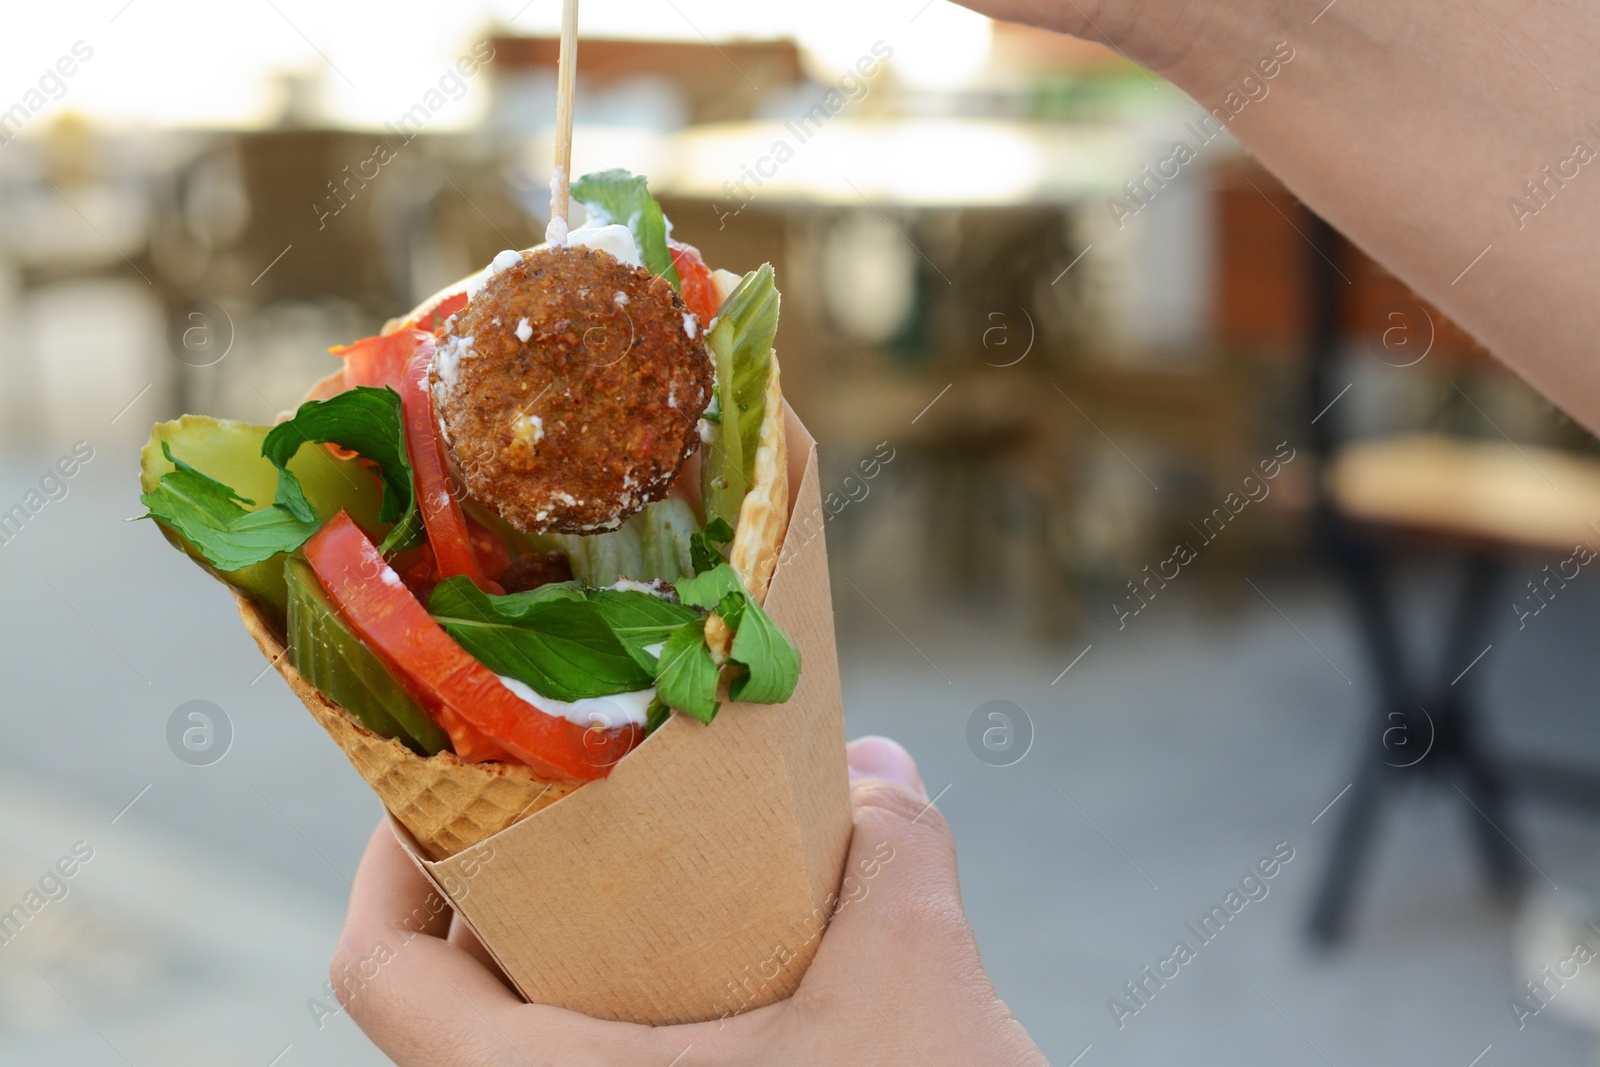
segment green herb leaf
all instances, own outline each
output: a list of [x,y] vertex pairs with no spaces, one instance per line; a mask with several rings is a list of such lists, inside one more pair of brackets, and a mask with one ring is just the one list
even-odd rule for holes
[[694,577],[682,580],[674,586],[680,600],[683,604],[711,611],[726,597],[731,594],[744,595],[744,587],[731,565],[724,562]]
[[657,668],[658,655],[648,651],[648,647],[664,642],[673,632],[701,617],[692,608],[664,600],[650,594],[634,591],[601,589],[583,591],[586,600],[597,608],[613,632],[643,669],[653,675]]
[[586,206],[591,223],[625,225],[632,234],[646,268],[667,280],[675,289],[679,289],[679,277],[666,244],[667,234],[664,216],[659,204],[648,192],[646,179],[622,169],[614,169],[585,175],[570,183],[570,197]]
[[668,705],[704,723],[712,722],[720,705],[716,697],[719,675],[705,641],[703,621],[697,620],[677,628],[667,639],[659,661],[656,682],[658,697]]
[[162,441],[162,451],[176,469],[163,475],[154,490],[142,494],[140,500],[148,509],[146,517],[155,518],[179,533],[219,571],[234,571],[298,547],[316,531],[321,522],[314,510],[304,519],[278,503],[255,511],[246,508],[255,502],[237,494],[234,489],[206,475],[173,456],[166,441]]
[[801,664],[799,652],[758,604],[747,597],[730,652],[730,660],[745,666],[747,673],[730,682],[729,693],[733,699],[759,703],[783,703],[791,697],[798,683]]
[[[279,481],[278,469],[261,456],[261,444],[272,427],[191,415],[155,425],[140,454],[140,487],[144,493],[157,493],[162,478],[182,468],[201,471],[233,492],[234,499],[250,510],[270,505]],[[364,530],[377,529],[382,488],[358,459],[337,459],[324,449],[308,449],[291,461],[290,468],[298,475],[306,497],[323,520],[345,509]],[[159,521],[164,533],[180,550],[264,609],[281,626],[287,602],[283,560],[277,556],[231,570],[221,570],[210,556],[169,522]],[[218,530],[213,516],[191,516],[207,534]],[[169,509],[158,504],[147,517],[160,519]],[[211,551],[221,559],[229,546],[213,542]],[[167,458],[173,454],[182,455],[181,462]]]
[[313,400],[301,405],[294,417],[274,427],[263,442],[261,454],[280,469],[277,504],[294,514],[313,513],[303,494],[298,478],[286,466],[303,444],[332,442],[376,464],[384,490],[379,519],[395,525],[379,549],[385,554],[420,544],[425,536],[415,497],[413,475],[406,447],[402,401],[393,389],[360,386],[321,401]]
[[713,328],[707,333],[707,343],[716,365],[718,411],[722,412],[720,424],[714,424],[702,460],[702,492],[708,522],[720,518],[733,526],[737,521],[739,508],[750,485],[761,425],[765,414],[767,385],[772,367],[771,355],[777,327],[780,299],[771,265],[765,264],[745,277],[722,305]]
[[683,603],[716,611],[735,633],[729,659],[746,670],[730,684],[730,697],[758,703],[782,703],[791,696],[797,684],[801,665],[799,652],[764,611],[747,593],[731,565],[722,564],[712,570],[678,583],[676,589]]
[[694,574],[698,575],[714,568],[724,562],[724,556],[716,546],[730,542],[733,537],[733,530],[727,521],[720,518],[713,518],[704,531],[691,535],[689,542],[690,556]]
[[647,737],[667,722],[670,717],[672,708],[658,694],[647,707],[645,732]]
[[518,679],[542,695],[566,702],[646,689],[652,684],[652,666],[640,662],[607,620],[605,609],[589,601],[575,584],[555,583],[522,593],[496,597],[482,592],[468,579],[457,575],[436,585],[429,601],[430,613],[460,645],[496,673]]

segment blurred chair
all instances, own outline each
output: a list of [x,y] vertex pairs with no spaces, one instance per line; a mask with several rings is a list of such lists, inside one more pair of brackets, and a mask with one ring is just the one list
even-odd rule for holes
[[[1314,510],[1320,540],[1347,586],[1379,693],[1362,732],[1348,797],[1342,799],[1332,850],[1310,916],[1310,934],[1321,945],[1336,942],[1348,924],[1355,887],[1372,847],[1380,807],[1408,782],[1428,777],[1459,792],[1493,891],[1508,901],[1518,896],[1526,876],[1506,800],[1513,784],[1561,785],[1569,798],[1600,801],[1600,777],[1580,771],[1510,763],[1482,733],[1480,696],[1487,667],[1476,667],[1492,637],[1490,610],[1511,561],[1523,553],[1570,558],[1581,544],[1600,545],[1600,460],[1527,444],[1418,432],[1354,443],[1342,441],[1335,418],[1323,418],[1342,396],[1336,362],[1355,288],[1338,264],[1352,264],[1346,245],[1326,222],[1311,218],[1305,260],[1310,299],[1309,334],[1311,439],[1321,470]],[[1442,659],[1431,672],[1417,661],[1397,622],[1392,556],[1401,546],[1421,546],[1438,555],[1454,553],[1461,559],[1458,598],[1447,617]]]

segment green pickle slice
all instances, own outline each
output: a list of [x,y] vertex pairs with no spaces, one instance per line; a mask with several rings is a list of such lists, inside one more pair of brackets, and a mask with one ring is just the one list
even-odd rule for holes
[[431,755],[449,747],[448,737],[405,690],[379,658],[343,623],[307,561],[293,556],[286,561],[288,653],[289,662],[319,690],[344,708],[361,725],[381,736],[398,740],[420,755]]

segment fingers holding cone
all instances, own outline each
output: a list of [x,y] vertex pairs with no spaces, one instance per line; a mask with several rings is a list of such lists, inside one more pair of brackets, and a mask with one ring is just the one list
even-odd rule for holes
[[[962,909],[953,838],[943,816],[931,802],[914,761],[902,746],[885,737],[864,737],[847,748],[854,804],[854,834],[834,915],[816,957],[794,999],[797,1016],[783,1021],[797,1032],[816,1026],[833,1026],[843,1047],[876,1048],[882,1062],[920,1062],[941,1049],[921,1047],[927,1034],[940,1034],[941,1043],[951,1048],[987,1048],[1001,1055],[991,1062],[1020,1062],[1038,1055],[1026,1033],[994,993]],[[852,1011],[865,1000],[871,1011]]]
[[469,930],[452,923],[453,910],[403,851],[385,819],[371,836],[353,885],[349,910],[331,968],[334,992],[356,1023],[400,1067],[438,1067],[441,1049],[452,1050],[448,1062],[464,1064],[532,1063],[617,1064],[654,1061],[669,1043],[664,1032],[632,1024],[607,1022],[561,1008],[526,1004],[482,961]]

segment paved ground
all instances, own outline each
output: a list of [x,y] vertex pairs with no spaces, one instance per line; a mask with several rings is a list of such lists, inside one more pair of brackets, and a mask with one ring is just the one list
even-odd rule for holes
[[[1514,963],[1513,920],[1480,893],[1459,797],[1419,791],[1387,825],[1352,944],[1330,957],[1308,952],[1299,934],[1308,896],[1325,858],[1334,814],[1312,821],[1340,793],[1365,691],[1360,659],[1331,591],[1317,580],[1257,577],[1282,614],[1259,601],[1221,618],[1180,587],[1118,633],[1113,623],[1046,645],[1000,605],[974,610],[921,590],[893,499],[880,502],[836,562],[848,728],[897,735],[913,748],[960,842],[964,892],[989,967],[1003,996],[1059,1065],[1294,1063],[1434,1065],[1497,1065],[1590,1063],[1593,1038],[1552,1009],[1518,1029],[1506,1002],[1529,970]],[[343,1018],[318,1029],[306,1001],[318,995],[352,869],[379,807],[230,619],[228,599],[144,524],[121,523],[137,511],[130,460],[108,448],[0,553],[0,653],[8,743],[0,752],[0,906],[9,907],[79,840],[95,850],[69,888],[0,952],[0,1062],[24,1064],[301,1065],[382,1062]],[[1592,714],[1600,601],[1579,582],[1518,634],[1510,624],[1481,663],[1497,705],[1495,735],[1505,746],[1600,760],[1600,725]],[[1600,883],[1600,825],[1542,807],[1519,806],[1513,836],[1543,873],[1533,880],[1574,908]],[[200,698],[224,708],[235,734],[225,760],[211,767],[188,767],[169,753],[164,730],[175,707]],[[1015,702],[1033,722],[1032,749],[1010,768],[983,764],[966,741],[972,712],[992,699]],[[1215,942],[1199,946],[1186,930],[1281,841],[1294,857]],[[1119,1029],[1107,1002],[1184,939],[1197,956]],[[0,505],[19,499],[54,455],[39,453],[0,462]]]

